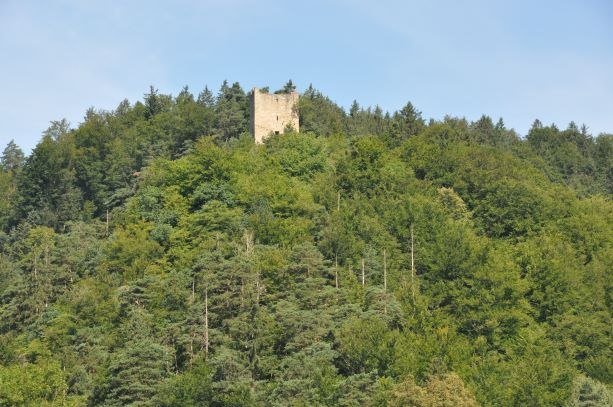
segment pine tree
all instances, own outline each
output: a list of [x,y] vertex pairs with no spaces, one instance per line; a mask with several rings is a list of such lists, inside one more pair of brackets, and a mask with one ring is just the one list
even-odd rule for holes
[[2,155],[0,158],[0,166],[6,171],[11,172],[15,172],[21,168],[25,160],[23,151],[15,143],[12,139],[7,145],[3,151]]
[[208,86],[205,86],[204,90],[198,95],[197,102],[199,104],[202,106],[209,108],[213,108],[215,103],[215,99],[212,92],[209,90]]

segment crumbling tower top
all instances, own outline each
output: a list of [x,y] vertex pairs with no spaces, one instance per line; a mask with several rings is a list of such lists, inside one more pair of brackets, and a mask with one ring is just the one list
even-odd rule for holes
[[260,144],[271,134],[282,134],[287,127],[291,126],[295,131],[299,131],[298,100],[300,95],[296,92],[271,94],[263,91],[257,88],[253,88],[251,99],[251,131],[254,137],[256,144]]

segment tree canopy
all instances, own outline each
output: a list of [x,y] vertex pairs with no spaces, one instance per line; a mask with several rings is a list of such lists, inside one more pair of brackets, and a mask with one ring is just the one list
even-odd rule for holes
[[[0,405],[205,406],[315,405],[338,406],[564,406],[610,405],[613,382],[612,313],[613,271],[613,135],[592,135],[572,122],[565,131],[536,121],[525,139],[486,115],[474,122],[450,116],[427,122],[411,101],[394,113],[353,103],[349,113],[311,86],[300,96],[300,133],[275,134],[257,146],[248,133],[248,96],[238,83],[223,82],[216,96],[207,86],[195,98],[186,86],[177,96],[163,95],[153,85],[139,102],[122,101],[114,111],[87,110],[83,122],[72,128],[65,120],[54,121],[27,158],[13,141],[5,147],[0,163]],[[279,92],[291,92],[296,88],[290,80]]]

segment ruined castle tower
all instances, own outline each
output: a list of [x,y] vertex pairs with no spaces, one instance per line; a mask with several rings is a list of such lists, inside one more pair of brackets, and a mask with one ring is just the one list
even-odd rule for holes
[[295,131],[299,131],[298,100],[299,96],[297,92],[293,92],[286,94],[270,94],[262,91],[257,88],[253,88],[251,99],[251,131],[254,137],[256,144],[260,144],[271,134],[282,134],[288,125],[292,127]]

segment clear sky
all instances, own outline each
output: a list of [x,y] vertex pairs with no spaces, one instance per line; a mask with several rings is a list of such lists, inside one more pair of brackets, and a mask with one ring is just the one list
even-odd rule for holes
[[13,138],[27,153],[35,146],[50,121],[66,118],[75,126],[81,121],[87,108],[113,109],[125,98],[135,103],[153,85],[164,93],[177,94],[185,84],[196,94],[206,85],[216,91],[224,79],[240,82],[246,91],[254,86],[280,88],[290,77],[302,92],[310,83],[346,109],[354,98],[362,105],[380,105],[384,110],[395,111],[410,101],[428,118],[441,119],[446,113],[475,120],[482,114],[503,118],[506,124],[524,135],[535,118],[564,127],[571,121],[586,124],[592,133],[613,132],[613,0],[472,1],[448,0],[393,1],[327,0],[282,1],[278,0],[180,0],[174,1],[136,0],[0,0],[0,150]]

